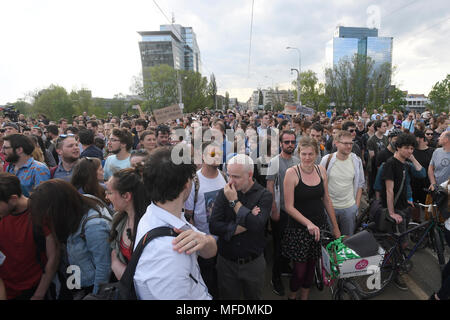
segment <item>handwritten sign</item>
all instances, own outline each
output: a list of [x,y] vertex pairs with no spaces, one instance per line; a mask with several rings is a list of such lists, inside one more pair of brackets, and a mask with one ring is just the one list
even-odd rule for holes
[[159,109],[153,111],[153,115],[155,116],[157,124],[162,124],[167,122],[171,120],[175,120],[181,118],[183,118],[183,114],[178,104],[174,104],[174,105]]

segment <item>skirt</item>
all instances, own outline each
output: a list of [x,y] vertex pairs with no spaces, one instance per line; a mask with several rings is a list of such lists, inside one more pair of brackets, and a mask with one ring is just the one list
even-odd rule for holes
[[[286,227],[282,240],[281,247],[282,245],[282,254],[283,256],[292,260],[295,262],[306,262],[312,260],[318,260],[321,256],[321,241],[316,242],[313,236],[308,232],[307,228],[302,228]],[[325,223],[319,226],[320,230],[325,230],[329,231],[328,223]]]

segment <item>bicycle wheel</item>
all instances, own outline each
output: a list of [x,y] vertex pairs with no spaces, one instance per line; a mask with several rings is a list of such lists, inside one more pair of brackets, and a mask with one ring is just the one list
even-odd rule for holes
[[322,266],[322,259],[318,259],[315,266],[315,271],[314,278],[315,284],[317,288],[319,291],[323,291],[324,287],[323,273]]
[[442,272],[445,265],[444,247],[443,244],[442,238],[438,229],[435,227],[432,232],[433,243],[434,249],[437,255],[439,264]]
[[[426,229],[426,225],[413,231],[408,234],[408,238],[411,243],[415,246],[419,241],[423,235]],[[429,238],[427,234],[422,242],[418,247],[418,249],[423,249],[427,247],[429,242]],[[420,224],[413,222],[409,222],[408,226],[408,230],[409,230],[418,226]]]
[[380,294],[387,286],[393,279],[396,271],[397,257],[397,253],[395,250],[387,261],[389,249],[394,245],[390,244],[390,245],[380,243],[386,253],[382,266],[379,271],[379,277],[372,275],[361,276],[352,278],[351,282],[355,287],[357,294],[363,299],[368,299],[376,296]]
[[355,286],[348,282],[347,280],[340,280],[338,281],[343,283],[338,283],[336,290],[333,293],[333,300],[360,300],[360,296],[359,296],[355,287]]

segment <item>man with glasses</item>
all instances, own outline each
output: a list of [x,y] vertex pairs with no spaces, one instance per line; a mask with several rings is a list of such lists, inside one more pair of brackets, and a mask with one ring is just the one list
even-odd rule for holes
[[34,145],[31,139],[21,134],[13,134],[3,138],[4,140],[2,151],[6,155],[6,160],[9,164],[6,171],[15,175],[20,179],[22,190],[25,196],[29,196],[34,188],[42,182],[50,179],[50,172],[46,165],[33,159],[32,154],[34,149]]
[[73,168],[79,160],[80,156],[80,149],[77,141],[74,134],[63,134],[58,137],[55,147],[57,153],[59,157],[59,163],[57,167],[51,169],[51,177],[54,178],[62,179],[70,183],[72,175]]
[[[351,134],[352,138],[353,144],[351,151],[351,152],[355,154],[360,158],[362,158],[362,143],[361,139],[358,138],[356,130],[356,124],[352,121],[345,121],[342,125],[342,130],[347,131]],[[336,152],[338,150],[336,144],[334,144],[333,147],[332,152]]]
[[132,135],[130,131],[125,128],[120,129],[114,128],[109,138],[107,147],[109,152],[113,154],[106,159],[104,167],[104,175],[105,181],[109,179],[116,171],[127,168],[131,168],[130,155],[130,150],[132,149],[133,141]]
[[[269,164],[267,179],[267,188],[272,194],[274,198],[272,205],[271,221],[273,240],[273,255],[272,284],[274,293],[278,295],[283,296],[285,292],[281,277],[282,273],[291,273],[289,265],[289,260],[281,255],[281,240],[287,225],[288,215],[285,210],[283,185],[284,179],[287,169],[300,163],[300,158],[293,156],[296,144],[296,136],[294,131],[290,130],[286,130],[281,133],[280,140],[281,153],[273,158]],[[279,190],[280,200],[279,208],[277,208],[275,197],[275,192],[277,188]]]
[[427,142],[429,147],[431,147],[436,148],[437,147],[436,143],[434,139],[434,131],[431,129],[426,129],[425,132],[425,138]]
[[350,236],[354,233],[356,217],[358,213],[363,189],[365,184],[364,173],[361,159],[351,151],[354,145],[352,132],[342,130],[337,133],[335,144],[337,148],[337,152],[324,156],[320,164],[327,169],[328,183],[328,189],[333,206],[335,210],[337,221],[342,234]]

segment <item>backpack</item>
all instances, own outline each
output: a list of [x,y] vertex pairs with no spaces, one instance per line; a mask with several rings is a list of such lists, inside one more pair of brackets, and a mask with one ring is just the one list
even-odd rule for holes
[[[192,211],[194,214],[196,205],[198,199],[198,195],[200,186],[200,182],[197,173],[196,173],[193,179],[194,183],[194,206]],[[225,173],[221,170],[219,170],[220,173],[226,182],[228,182],[228,179]]]
[[170,236],[175,237],[179,235],[170,227],[158,227],[149,231],[142,237],[133,253],[131,258],[121,278],[118,282],[101,285],[97,294],[89,294],[82,299],[85,300],[137,300],[136,290],[134,284],[134,277],[137,265],[146,245],[151,241],[156,238],[164,236]]

